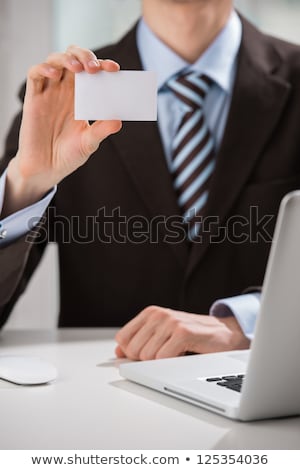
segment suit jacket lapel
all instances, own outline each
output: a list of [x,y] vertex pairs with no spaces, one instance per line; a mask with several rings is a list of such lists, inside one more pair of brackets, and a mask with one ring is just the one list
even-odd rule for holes
[[[243,35],[240,53],[236,80],[226,128],[222,144],[218,154],[216,167],[211,184],[205,215],[218,217],[218,223],[222,224],[224,220],[238,198],[252,171],[264,147],[271,135],[280,117],[289,94],[290,85],[274,74],[281,62],[276,52],[268,43],[266,37],[259,32],[243,19]],[[191,274],[206,252],[210,244],[210,233],[207,232],[203,234],[202,243],[195,243],[191,249],[187,275]]]

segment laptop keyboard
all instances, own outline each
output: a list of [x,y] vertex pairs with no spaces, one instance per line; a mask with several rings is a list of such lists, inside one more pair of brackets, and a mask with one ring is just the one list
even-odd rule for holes
[[241,392],[242,383],[245,376],[244,374],[239,374],[237,375],[231,375],[219,377],[210,377],[206,379],[207,382],[211,382],[216,384],[216,385],[220,386],[239,392]]

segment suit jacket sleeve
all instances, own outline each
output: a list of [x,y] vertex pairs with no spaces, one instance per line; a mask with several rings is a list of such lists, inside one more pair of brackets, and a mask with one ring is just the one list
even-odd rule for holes
[[[4,247],[0,248],[0,328],[5,323],[15,303],[24,290],[43,253],[46,243],[40,244],[35,244],[34,240],[39,232],[35,231],[29,234],[31,242],[28,242],[28,233],[27,235]],[[17,154],[19,131],[22,115],[20,112],[14,120],[7,137],[6,141],[4,154],[0,161],[0,175],[4,172],[10,160]],[[23,98],[25,87],[22,87],[19,98]]]
[[257,293],[261,293],[262,291],[262,286],[253,286],[249,287],[242,292],[242,294]]

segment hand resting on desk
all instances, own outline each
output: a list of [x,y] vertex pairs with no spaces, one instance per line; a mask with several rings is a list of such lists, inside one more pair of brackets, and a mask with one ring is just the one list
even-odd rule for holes
[[201,315],[172,310],[156,306],[150,306],[145,309],[123,327],[117,334],[115,338],[118,344],[115,352],[118,357],[127,357],[133,360],[146,360],[164,358],[183,355],[188,352],[201,353],[208,353],[239,349],[248,349],[251,343],[244,335],[237,321],[234,316],[219,318],[213,316]]

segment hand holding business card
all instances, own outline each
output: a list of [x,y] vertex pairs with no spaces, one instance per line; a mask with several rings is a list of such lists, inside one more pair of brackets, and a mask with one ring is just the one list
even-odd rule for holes
[[155,73],[146,71],[121,71],[113,73],[102,71],[96,74],[91,74],[84,72],[75,74],[75,120],[111,120],[134,121],[157,121],[157,86]]

